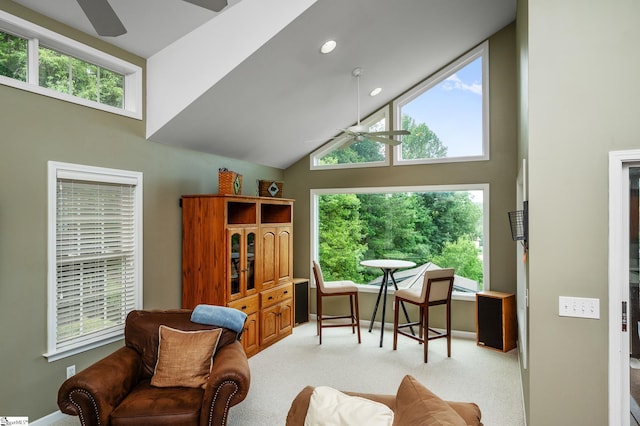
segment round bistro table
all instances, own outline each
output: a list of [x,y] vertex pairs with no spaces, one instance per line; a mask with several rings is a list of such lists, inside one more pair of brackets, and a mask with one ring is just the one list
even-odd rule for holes
[[[381,331],[380,336],[380,347],[383,347],[383,339],[386,307],[388,283],[390,277],[396,291],[398,288],[394,275],[395,271],[402,268],[408,268],[416,266],[415,262],[410,261],[387,259],[376,259],[374,260],[366,260],[359,262],[362,266],[374,268],[380,268],[383,272],[383,276],[372,316],[370,323],[369,332],[371,332],[381,297],[384,295],[382,306]],[[401,304],[408,323],[410,321],[404,304]]]

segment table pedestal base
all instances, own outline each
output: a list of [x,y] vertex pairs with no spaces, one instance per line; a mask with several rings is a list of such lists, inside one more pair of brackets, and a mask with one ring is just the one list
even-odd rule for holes
[[[370,323],[368,332],[372,332],[373,325],[378,308],[380,300],[384,293],[382,308],[380,341],[380,347],[383,347],[383,339],[386,309],[386,304],[389,276],[393,283],[395,290],[398,290],[397,283],[393,274],[397,269],[381,268],[383,272],[383,277],[374,308],[373,314]],[[403,311],[408,324],[410,322],[406,308],[402,301],[400,304],[403,310]],[[413,328],[410,327],[411,334],[415,335]]]

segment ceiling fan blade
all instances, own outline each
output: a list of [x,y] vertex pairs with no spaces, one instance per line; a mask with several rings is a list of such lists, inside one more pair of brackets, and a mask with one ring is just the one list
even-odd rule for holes
[[376,136],[370,133],[367,133],[363,135],[366,139],[386,144],[395,146],[401,144],[401,141],[400,141],[393,139],[384,137]]
[[219,12],[223,9],[228,5],[227,0],[184,0],[195,5],[211,10],[215,12]]
[[115,37],[125,34],[127,31],[122,23],[110,5],[107,0],[76,0],[84,12],[90,22],[96,31],[98,35],[103,36]]
[[369,132],[366,133],[369,135],[374,135],[379,136],[388,135],[392,136],[397,135],[408,135],[412,134],[409,131],[405,130],[391,130],[389,131]]

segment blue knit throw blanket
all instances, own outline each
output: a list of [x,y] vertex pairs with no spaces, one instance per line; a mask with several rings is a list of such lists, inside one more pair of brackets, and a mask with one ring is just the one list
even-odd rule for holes
[[242,311],[232,308],[221,306],[200,304],[196,306],[192,313],[191,320],[193,322],[227,328],[239,334],[243,329],[247,315]]

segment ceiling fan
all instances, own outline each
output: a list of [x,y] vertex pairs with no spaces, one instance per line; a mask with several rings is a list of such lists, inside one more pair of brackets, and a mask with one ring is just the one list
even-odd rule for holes
[[357,124],[342,131],[350,137],[341,145],[342,149],[346,148],[352,144],[366,139],[394,146],[399,145],[401,141],[393,139],[392,136],[410,135],[410,132],[406,130],[395,130],[371,132],[369,131],[369,127],[361,124],[360,119],[360,76],[362,72],[360,67],[353,69],[352,74],[357,80]]
[[[125,34],[127,31],[119,18],[107,0],[76,0],[96,31],[98,35],[114,37]],[[227,6],[227,0],[183,0],[188,2],[216,12],[220,11]]]

